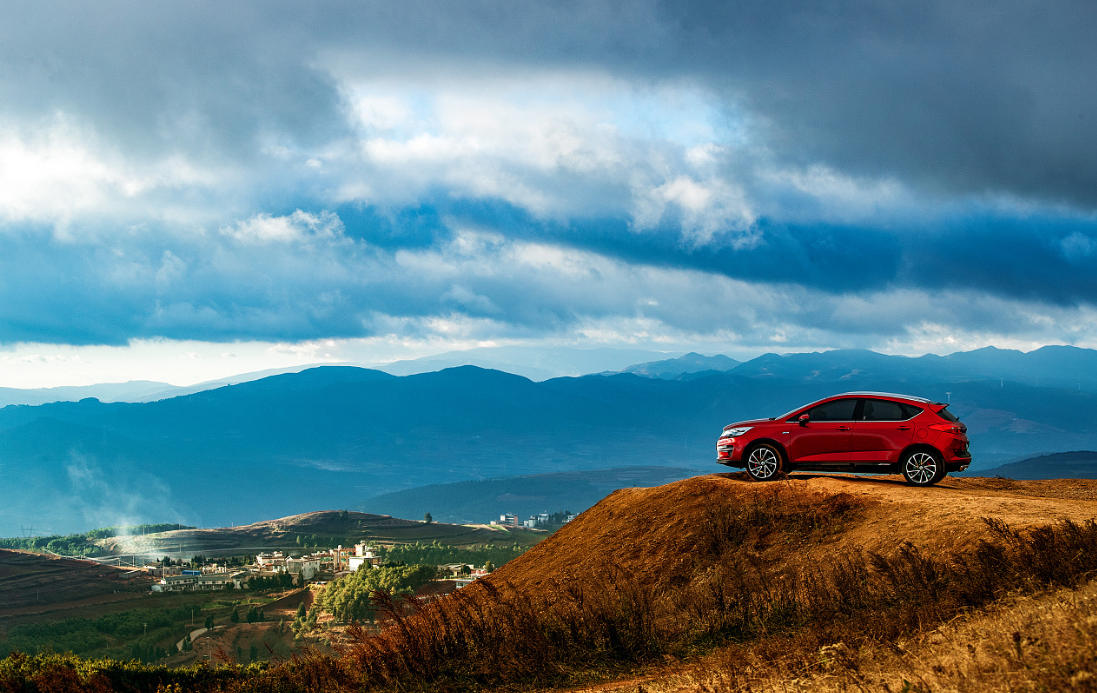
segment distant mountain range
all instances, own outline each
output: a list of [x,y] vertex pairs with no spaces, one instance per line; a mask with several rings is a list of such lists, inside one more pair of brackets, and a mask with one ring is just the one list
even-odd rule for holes
[[715,439],[722,425],[747,418],[779,415],[809,401],[838,392],[864,390],[903,392],[949,402],[971,431],[974,470],[984,470],[1037,454],[1097,448],[1097,351],[1049,346],[1028,354],[989,349],[943,357],[904,358],[861,351],[762,356],[723,372],[708,370],[667,379],[626,373],[552,379],[537,383],[519,376],[469,366],[403,377],[355,367],[321,367],[148,403],[65,402],[0,408],[0,536],[16,536],[33,525],[36,533],[61,533],[101,526],[168,521],[200,526],[225,526],[324,508],[354,508],[370,497],[426,485],[633,466],[723,470],[713,463]]
[[[1000,378],[1026,384],[1097,390],[1097,351],[1065,346],[1050,346],[1028,353],[991,347],[943,356],[927,355],[917,358],[884,355],[864,350],[839,350],[788,355],[767,354],[744,363],[721,354],[706,356],[693,352],[685,354],[602,348],[503,346],[454,351],[369,368],[400,376],[428,373],[467,365],[519,375],[539,383],[557,377],[625,373],[661,379],[692,379],[713,372],[736,372],[749,376],[777,376],[839,382],[851,378],[881,379],[905,382],[910,380],[963,381]],[[341,365],[368,367],[361,364],[341,363],[289,367],[242,374],[188,386],[146,381],[32,389],[0,388],[0,406],[75,401],[91,396],[104,402],[151,402],[320,366]]]
[[980,475],[987,476],[998,476],[1018,480],[1059,479],[1066,478],[1089,479],[1097,479],[1097,451],[1087,451],[1066,452],[1037,456],[1009,464],[987,470]]
[[409,519],[420,518],[429,512],[435,520],[456,523],[487,523],[505,513],[515,514],[521,520],[542,512],[552,513],[562,511],[581,512],[591,507],[611,492],[623,488],[658,486],[700,474],[711,473],[714,469],[700,470],[652,466],[566,472],[444,484],[436,484],[376,496],[360,504],[361,511]]
[[[139,381],[45,388],[0,388],[0,407],[16,404],[34,405],[57,402],[74,402],[91,397],[104,402],[150,402],[252,381],[273,375],[298,372],[316,367],[338,365],[369,367],[397,376],[421,374],[467,365],[519,375],[538,382],[557,377],[569,377],[601,372],[620,372],[640,360],[674,356],[678,354],[643,350],[592,348],[505,346],[454,351],[377,366],[353,363],[327,363],[296,366],[245,373],[186,386],[179,386],[153,381]],[[727,359],[718,355],[716,359]]]
[[412,360],[405,360],[378,367],[382,371],[395,375],[413,375],[468,365],[520,375],[536,382],[558,377],[572,377],[601,372],[621,372],[639,361],[675,356],[681,352],[669,354],[655,351],[602,348],[587,349],[559,347],[504,346],[500,347],[485,347],[459,351],[453,351]]
[[684,375],[710,371],[723,372],[729,371],[738,366],[740,362],[720,354],[709,357],[693,352],[691,352],[680,357],[676,358],[637,364],[627,367],[622,372],[644,376],[668,379]]
[[58,402],[74,402],[88,398],[94,398],[104,402],[151,402],[256,380],[273,375],[296,372],[321,365],[313,364],[251,372],[186,386],[177,386],[157,381],[130,381],[122,383],[103,383],[84,386],[65,386],[49,388],[0,388],[0,407],[23,404],[34,405]]

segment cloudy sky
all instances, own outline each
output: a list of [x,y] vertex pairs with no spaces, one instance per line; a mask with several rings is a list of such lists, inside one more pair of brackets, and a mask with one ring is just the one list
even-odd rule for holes
[[490,1],[129,3],[13,2],[0,6],[0,385],[23,387],[144,378],[183,383],[250,370],[325,360],[381,361],[483,345],[621,346],[740,354],[845,347],[921,355],[992,345],[1029,349],[1053,342],[1097,347],[1097,5],[1090,2],[804,2]]

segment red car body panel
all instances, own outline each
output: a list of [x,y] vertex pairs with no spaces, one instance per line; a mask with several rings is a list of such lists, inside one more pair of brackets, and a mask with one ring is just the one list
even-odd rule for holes
[[786,437],[785,449],[791,458],[803,462],[836,463],[848,463],[851,459],[853,422],[818,422],[802,427],[797,423],[785,427],[793,429],[786,434],[782,431],[782,436]]
[[897,463],[902,452],[914,440],[914,425],[909,421],[892,422],[888,421],[856,421],[853,426],[852,435],[852,462],[893,462]]
[[[788,471],[800,469],[894,473],[904,454],[916,448],[931,448],[941,457],[947,471],[963,471],[971,462],[965,426],[951,415],[942,413],[948,405],[916,397],[886,393],[856,392],[833,396],[801,407],[781,417],[740,422],[727,426],[717,443],[718,462],[730,466],[744,467],[744,452],[761,441],[775,443],[781,450]],[[818,417],[837,416],[839,421],[811,417],[813,411]],[[728,435],[737,429],[747,429],[736,435]],[[805,413],[810,415],[807,421],[799,421]]]

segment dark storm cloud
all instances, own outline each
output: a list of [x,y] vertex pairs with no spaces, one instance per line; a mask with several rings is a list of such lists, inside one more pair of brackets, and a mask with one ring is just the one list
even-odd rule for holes
[[[737,329],[756,342],[758,325],[785,324],[855,339],[899,335],[912,320],[937,320],[970,328],[1011,333],[1030,321],[1009,306],[1011,301],[1061,312],[1097,302],[1097,224],[1051,220],[945,219],[933,226],[888,232],[859,227],[789,227],[761,222],[762,236],[757,246],[739,249],[686,248],[673,227],[635,235],[621,219],[562,224],[540,223],[519,209],[503,205],[444,205],[385,212],[369,209],[345,210],[345,226],[333,215],[298,213],[284,217],[259,217],[198,238],[161,229],[124,245],[57,241],[30,228],[0,236],[0,319],[6,340],[120,345],[137,336],[220,341],[237,339],[290,340],[366,336],[394,330],[391,318],[419,320],[455,314],[496,323],[504,332],[534,335],[560,331],[582,319],[656,318],[669,329],[700,332],[718,328]],[[540,261],[562,248],[565,266]],[[532,255],[515,252],[515,244],[532,244]],[[466,239],[459,227],[486,229]]]
[[1097,91],[1090,87],[1097,78],[1097,5],[1085,2],[853,2],[816,4],[792,2],[724,3],[666,3],[665,11],[692,48],[683,49],[700,70],[707,63],[711,80],[742,91],[749,108],[765,119],[771,141],[783,155],[804,160],[821,159],[842,170],[913,181],[940,192],[1007,192],[1092,207],[1097,200],[1097,139],[1091,136],[1097,121]]
[[[204,339],[298,339],[363,335],[387,329],[384,316],[423,318],[454,313],[538,335],[587,318],[653,316],[678,329],[750,331],[753,318],[730,316],[726,303],[816,330],[893,334],[922,319],[1010,331],[1020,319],[997,304],[973,304],[940,313],[888,303],[836,320],[834,306],[845,297],[911,290],[929,295],[955,292],[1066,309],[1097,304],[1097,88],[1097,5],[1090,3],[950,2],[551,2],[410,2],[6,4],[0,11],[0,131],[31,131],[58,117],[85,129],[91,151],[117,151],[127,165],[178,156],[197,167],[218,168],[212,183],[191,184],[185,176],[100,209],[91,203],[40,216],[18,210],[0,227],[0,340],[111,344],[146,336]],[[685,211],[661,211],[648,226],[631,217],[634,189],[648,193],[685,176],[681,143],[621,144],[622,174],[578,173],[562,164],[539,168],[517,159],[472,162],[501,170],[504,184],[486,192],[452,174],[466,162],[427,171],[425,184],[359,154],[363,137],[353,111],[353,86],[381,79],[426,90],[451,80],[520,79],[536,72],[608,75],[639,90],[684,83],[712,97],[730,129],[743,128],[745,143],[730,145],[722,176],[761,209],[748,226],[690,243]],[[890,181],[910,197],[901,205],[837,220],[823,205],[770,191],[760,169],[803,170],[816,166],[853,181]],[[517,242],[540,243],[598,257],[577,271],[516,263],[504,245],[466,252],[456,247],[462,226]],[[409,193],[365,204],[332,192],[360,179]],[[280,230],[304,235],[281,244],[260,242],[263,224],[292,216],[298,208],[311,211]],[[523,185],[547,199],[581,203],[542,210],[504,196]],[[649,268],[695,272],[690,282],[644,275]],[[757,288],[757,295],[741,296],[718,281],[726,277]],[[337,211],[340,231],[324,236],[323,211]],[[650,177],[630,188],[635,170]]]
[[178,4],[54,2],[6,4],[0,14],[0,112],[32,121],[61,112],[93,127],[99,136],[124,149],[130,157],[157,156],[177,152],[196,158],[252,158],[267,136],[276,144],[316,144],[345,132],[339,95],[331,77],[311,63],[317,47],[296,29],[294,19],[262,3],[188,3]]
[[435,5],[428,3],[402,4],[402,17],[386,12],[367,32],[375,45],[413,45],[422,51],[509,64],[590,66],[642,79],[690,78],[716,90],[730,106],[744,108],[766,142],[782,159],[800,163],[824,162],[849,173],[896,178],[942,194],[1001,192],[1092,207],[1097,201],[1097,91],[1091,86],[1097,82],[1097,4],[1076,1],[1033,3],[1015,0],[971,2],[880,2],[849,0],[822,4],[763,0],[716,2],[676,1],[657,3],[595,3]]
[[345,126],[338,90],[322,63],[342,54],[346,69],[365,75],[493,73],[522,68],[592,68],[634,79],[691,79],[720,93],[730,107],[745,108],[754,126],[780,158],[803,163],[823,162],[850,173],[898,178],[947,195],[962,192],[1004,192],[1091,207],[1097,200],[1097,70],[1097,5],[1087,2],[874,2],[851,0],[821,4],[771,1],[685,2],[444,3],[440,2],[187,3],[178,6],[141,3],[7,4],[0,24],[3,109],[39,115],[67,109],[142,147],[247,151],[261,135],[315,142],[337,136]]

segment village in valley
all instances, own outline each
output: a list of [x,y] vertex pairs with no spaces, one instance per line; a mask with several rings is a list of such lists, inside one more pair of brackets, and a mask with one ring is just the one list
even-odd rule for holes
[[[214,560],[199,556],[175,559],[169,557],[143,565],[140,569],[157,580],[150,587],[153,592],[173,592],[259,589],[263,590],[300,588],[310,584],[322,586],[363,569],[380,568],[385,562],[385,553],[399,544],[360,542],[350,547],[319,548],[307,552],[279,550],[260,553],[253,556],[235,556]],[[435,565],[435,582],[449,583],[438,587],[443,592],[462,587],[491,571],[493,565],[489,561],[482,565],[464,562],[453,562]],[[543,512],[521,521],[515,514],[504,513],[487,525],[504,529],[549,529],[563,525],[575,519],[576,513],[562,511],[554,513]],[[431,523],[428,513],[425,523]]]
[[[360,570],[380,567],[383,559],[376,547],[361,542],[352,548],[340,547],[314,551],[306,555],[294,556],[278,551],[256,554],[254,562],[246,565],[231,565],[229,561],[213,562],[187,558],[174,561],[169,559],[146,564],[141,569],[160,580],[151,585],[152,592],[173,592],[197,590],[243,590],[256,583],[264,588],[279,587],[286,589],[305,586],[311,583],[322,585]],[[482,567],[462,563],[436,566],[439,579],[451,580],[460,588],[488,572]]]

